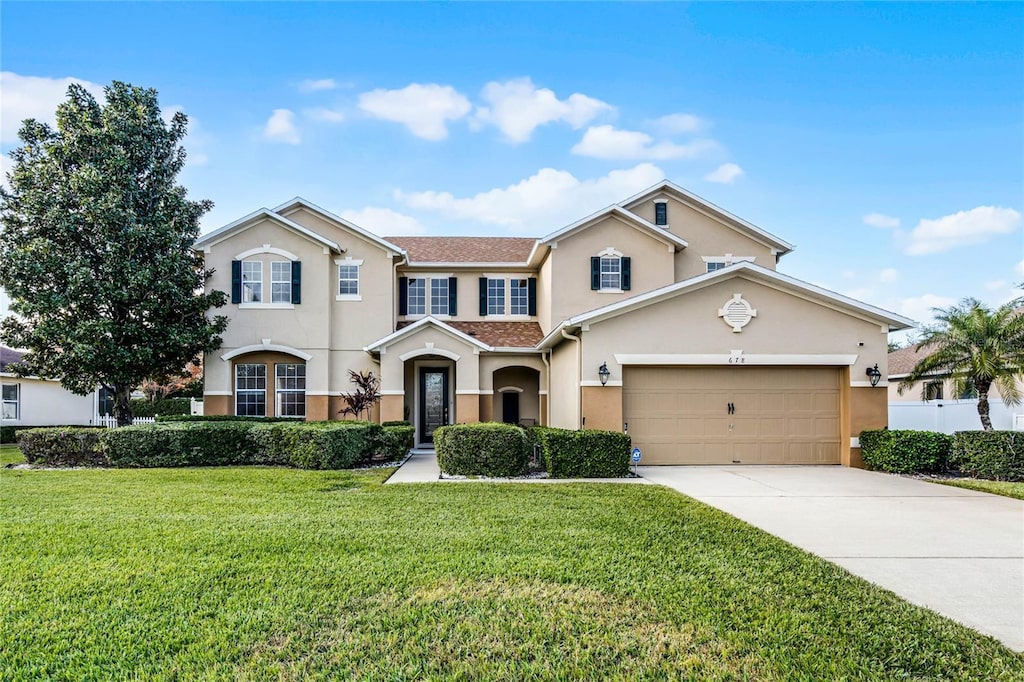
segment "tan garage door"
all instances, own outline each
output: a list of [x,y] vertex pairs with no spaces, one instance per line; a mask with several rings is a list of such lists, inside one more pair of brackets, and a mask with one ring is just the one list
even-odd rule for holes
[[835,464],[840,463],[839,384],[840,371],[836,368],[798,367],[627,367],[624,374],[624,416],[634,445],[643,449],[643,464]]

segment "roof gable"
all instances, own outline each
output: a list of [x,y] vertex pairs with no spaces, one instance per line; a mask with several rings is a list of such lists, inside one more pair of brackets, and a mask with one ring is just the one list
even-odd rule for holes
[[304,237],[309,240],[335,252],[340,253],[345,252],[337,243],[277,213],[266,208],[262,208],[231,223],[199,237],[193,245],[194,248],[206,251],[215,244],[225,240],[236,234],[245,230],[263,220],[269,220]]
[[328,222],[336,224],[339,228],[350,231],[385,250],[398,254],[405,255],[404,249],[349,221],[300,197],[296,197],[272,209],[278,213],[287,212],[297,208],[303,208],[317,215]]
[[432,326],[476,348],[487,351],[492,351],[492,347],[473,337],[431,316],[428,316],[412,324],[402,328],[374,342],[362,349],[367,352],[378,352],[398,341],[408,336],[414,335],[417,331],[427,326]]
[[629,211],[620,205],[615,204],[552,233],[542,238],[538,243],[552,245],[558,241],[571,236],[596,224],[607,217],[613,216],[630,226],[652,237],[677,249],[682,249],[688,246],[686,241],[674,234],[658,227]]
[[780,256],[793,250],[794,245],[733,214],[668,180],[664,180],[624,201],[619,204],[628,209],[659,194],[667,194],[690,208],[710,217],[718,222],[778,251]]

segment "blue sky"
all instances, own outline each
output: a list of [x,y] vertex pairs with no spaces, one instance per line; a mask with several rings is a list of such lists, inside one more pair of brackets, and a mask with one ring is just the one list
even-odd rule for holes
[[1009,299],[1024,276],[1024,4],[568,4],[4,3],[2,19],[2,152],[15,147],[17,122],[22,116],[50,117],[70,78],[100,86],[116,79],[158,89],[165,108],[182,108],[191,117],[190,161],[181,179],[193,196],[217,203],[202,225],[208,230],[298,194],[380,233],[542,235],[666,177],[798,246],[780,265],[789,274],[924,321],[930,308],[973,295],[995,305]]

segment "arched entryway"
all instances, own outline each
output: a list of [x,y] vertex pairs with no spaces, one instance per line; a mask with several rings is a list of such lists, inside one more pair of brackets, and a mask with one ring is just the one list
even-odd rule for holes
[[533,368],[522,366],[509,366],[494,371],[492,381],[493,388],[492,419],[496,421],[519,424],[526,426],[541,424],[540,385],[540,372]]

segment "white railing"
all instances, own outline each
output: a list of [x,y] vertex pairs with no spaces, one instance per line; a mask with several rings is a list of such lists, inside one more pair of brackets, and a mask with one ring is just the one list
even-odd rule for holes
[[[116,418],[112,416],[96,416],[94,419],[94,425],[110,428],[115,428],[118,426]],[[135,417],[133,420],[133,425],[156,424],[156,417]]]
[[1012,430],[1017,431],[1024,431],[1024,414],[1014,414],[1013,419]]
[[[959,400],[907,401],[891,401],[888,405],[888,425],[890,429],[901,429],[922,430],[949,433],[965,430],[980,430],[982,426],[977,410],[977,399],[972,399]],[[1023,415],[1014,415],[1011,407],[1004,404],[1001,399],[990,400],[990,419],[995,430],[1024,430],[1024,419],[1018,421]]]

